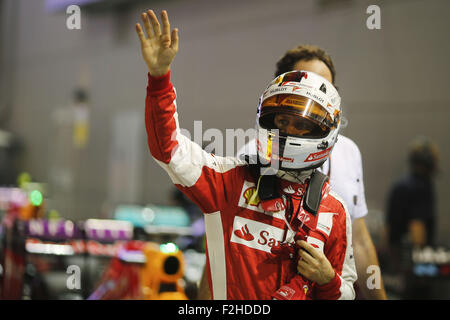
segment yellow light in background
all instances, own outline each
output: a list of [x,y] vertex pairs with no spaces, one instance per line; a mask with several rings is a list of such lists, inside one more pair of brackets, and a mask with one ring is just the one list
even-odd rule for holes
[[51,220],[58,220],[60,217],[59,212],[56,210],[52,209],[48,214],[48,218]]
[[22,172],[18,177],[17,179],[17,183],[19,187],[20,188],[24,188],[26,184],[27,184],[31,182],[31,176],[30,174],[26,172]]

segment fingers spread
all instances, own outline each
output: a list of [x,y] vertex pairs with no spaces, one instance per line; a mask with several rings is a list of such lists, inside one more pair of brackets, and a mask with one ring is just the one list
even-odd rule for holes
[[148,10],[148,16],[150,21],[152,25],[152,29],[155,36],[156,37],[160,37],[161,33],[161,29],[160,24],[153,10]]
[[142,13],[141,17],[148,37],[150,39],[154,38],[154,35],[152,26],[151,26],[149,21],[148,14],[146,13]]
[[[141,16],[145,30],[147,34],[147,37],[145,35],[140,24],[136,24],[136,31],[138,35],[142,45],[153,45],[156,40],[162,48],[170,48],[177,52],[178,48],[179,40],[178,29],[176,28],[170,32],[170,24],[168,15],[166,9],[161,12],[162,31],[161,29],[161,25],[156,15],[153,10],[148,10],[147,12],[143,12]],[[147,41],[146,42],[147,38],[152,41]]]
[[164,9],[161,14],[161,18],[163,26],[162,34],[165,35],[170,36],[170,24],[167,12]]
[[146,40],[145,35],[140,24],[138,22],[136,25],[136,31],[141,43],[141,45],[145,44]]
[[176,51],[178,51],[178,45],[179,41],[178,30],[176,27],[172,32],[172,36],[171,37],[172,39],[171,44],[171,48],[175,50]]

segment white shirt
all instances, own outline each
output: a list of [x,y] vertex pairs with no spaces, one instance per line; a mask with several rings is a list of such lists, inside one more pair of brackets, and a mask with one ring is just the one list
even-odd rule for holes
[[[344,200],[352,220],[363,217],[368,213],[364,190],[362,162],[361,154],[357,145],[349,138],[339,134],[338,140],[333,149],[329,159],[323,165],[320,169],[322,172],[329,175],[331,188]],[[247,148],[249,154],[256,154],[256,143],[254,139],[241,148],[237,153],[238,158],[244,154]]]

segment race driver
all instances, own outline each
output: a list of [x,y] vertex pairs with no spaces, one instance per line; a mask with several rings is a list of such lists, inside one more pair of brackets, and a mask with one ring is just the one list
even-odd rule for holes
[[[369,300],[386,300],[386,295],[382,280],[378,289],[367,286],[367,282],[372,273],[368,272],[369,267],[379,266],[376,250],[365,222],[365,217],[368,213],[364,191],[362,160],[360,150],[354,141],[339,133],[338,139],[328,160],[319,169],[330,177],[329,183],[334,191],[341,196],[345,203],[352,219],[352,241],[358,277],[355,285],[358,298]],[[329,81],[334,85],[336,80],[336,71],[331,57],[322,49],[313,45],[300,45],[287,51],[278,61],[276,65],[275,77],[292,70],[304,70],[311,71],[320,75]],[[256,147],[253,140],[236,153],[238,157],[243,154],[257,154]],[[207,286],[202,279],[200,290],[200,299],[208,299]]]
[[230,157],[223,158],[207,153],[180,133],[175,101],[176,95],[170,80],[170,66],[178,50],[178,29],[171,31],[167,11],[161,11],[162,29],[153,11],[149,10],[142,17],[147,37],[138,23],[135,28],[140,40],[143,57],[149,71],[145,115],[146,128],[150,151],[153,157],[168,173],[174,184],[203,210],[205,218],[207,249],[207,275],[213,299],[354,299],[353,283],[357,279],[351,244],[351,220],[343,202],[330,188],[326,181],[316,184],[316,169],[326,160],[336,141],[340,124],[340,97],[331,83],[315,73],[298,71],[284,74],[272,81],[261,96],[257,114],[258,144],[258,161],[245,161]]

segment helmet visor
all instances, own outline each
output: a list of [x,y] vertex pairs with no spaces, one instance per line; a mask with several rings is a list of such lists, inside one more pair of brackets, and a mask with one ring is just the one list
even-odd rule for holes
[[268,129],[279,129],[289,135],[310,138],[322,138],[327,136],[331,129],[337,127],[337,118],[333,121],[330,115],[326,109],[314,100],[299,95],[289,94],[281,94],[272,96],[264,100],[260,107],[260,117],[259,122],[262,127]]

